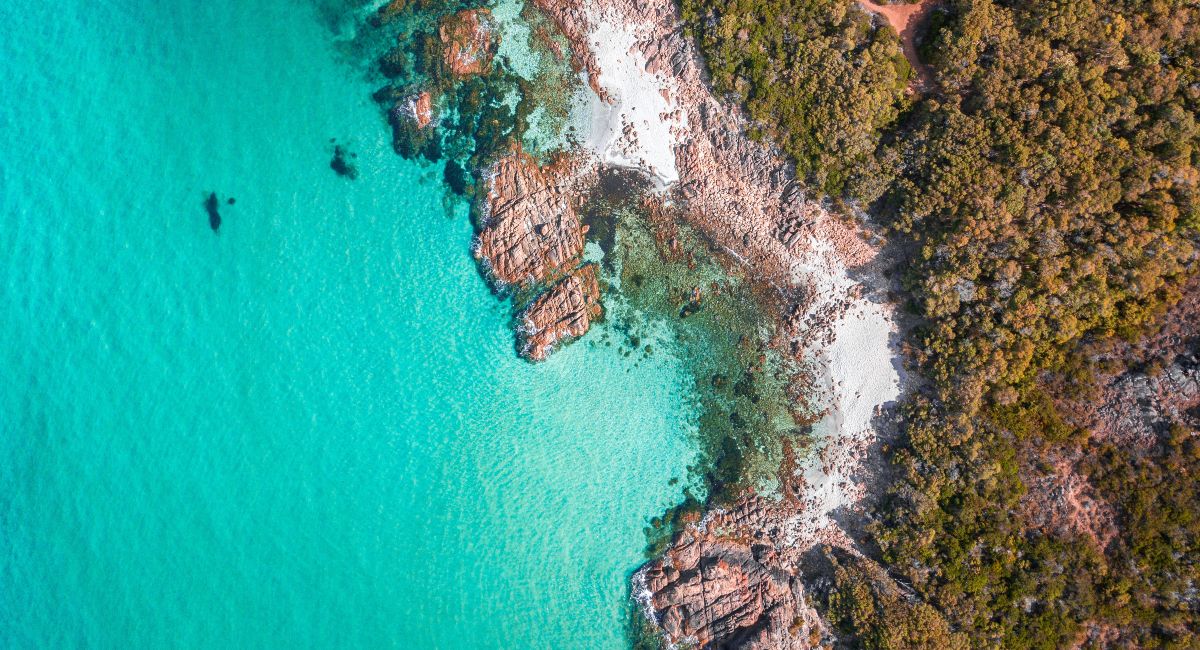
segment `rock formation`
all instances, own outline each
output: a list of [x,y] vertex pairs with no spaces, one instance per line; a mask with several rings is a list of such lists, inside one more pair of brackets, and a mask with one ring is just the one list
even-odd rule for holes
[[463,10],[444,19],[439,27],[439,35],[443,48],[443,58],[446,68],[454,75],[461,78],[486,73],[499,46],[499,34],[494,27],[490,11],[485,8]]
[[411,117],[416,128],[421,129],[428,127],[433,121],[433,114],[432,97],[430,91],[424,90],[405,100],[405,107],[407,114]]
[[411,158],[424,154],[427,158],[436,159],[438,136],[436,129],[431,128],[436,120],[434,109],[434,99],[430,91],[425,89],[394,89],[388,88],[376,94],[376,100],[383,102],[393,102],[388,118],[393,130],[393,147],[397,153],[406,158]]
[[593,321],[603,314],[595,264],[588,264],[578,268],[535,300],[519,318],[518,334],[520,338],[521,354],[532,361],[541,361],[546,359],[558,344],[585,335]]
[[653,614],[669,644],[693,644],[701,648],[739,648],[761,650],[787,650],[813,647],[828,632],[806,599],[795,555],[775,539],[785,528],[780,509],[760,498],[747,495],[732,511],[711,511],[701,523],[689,525],[666,553],[644,567],[635,577],[635,594]]
[[585,231],[574,208],[567,184],[569,174],[556,168],[543,170],[532,157],[516,148],[494,164],[485,176],[486,192],[480,212],[481,229],[474,253],[485,265],[493,281],[503,288],[511,286],[523,288],[546,283],[571,271],[579,261],[583,251]]
[[548,286],[548,290],[533,301],[520,317],[517,331],[522,355],[533,361],[543,361],[562,342],[582,336],[602,313],[596,265],[580,266],[587,229],[579,220],[576,202],[596,180],[596,168],[576,158],[561,156],[545,167],[518,147],[495,162],[485,173],[478,213],[481,230],[475,242],[474,251],[493,283],[501,290],[533,291]]

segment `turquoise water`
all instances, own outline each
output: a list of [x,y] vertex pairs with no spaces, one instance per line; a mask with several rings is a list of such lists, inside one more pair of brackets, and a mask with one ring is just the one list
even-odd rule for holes
[[[278,0],[103,1],[0,3],[0,65],[6,101],[0,104],[0,197],[4,229],[0,252],[0,648],[188,647],[615,648],[626,644],[629,573],[640,563],[647,520],[678,500],[695,428],[686,369],[661,341],[650,359],[627,358],[601,342],[612,321],[538,367],[515,357],[508,306],[489,293],[468,254],[471,229],[464,205],[445,200],[438,168],[416,166],[393,155],[362,73],[336,54],[326,22],[308,4]],[[339,179],[328,167],[334,136],[357,154],[358,180]],[[202,199],[212,190],[231,197],[219,236],[209,230]]]

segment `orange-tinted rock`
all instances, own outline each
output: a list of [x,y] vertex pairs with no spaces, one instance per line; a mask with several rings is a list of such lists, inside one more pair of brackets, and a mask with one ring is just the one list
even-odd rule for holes
[[600,301],[600,292],[596,274],[596,265],[588,264],[577,269],[538,298],[521,316],[518,332],[521,338],[521,354],[532,361],[542,361],[550,355],[559,343],[582,336],[588,331],[591,321],[602,316],[603,310]]
[[432,97],[429,91],[423,91],[409,100],[409,108],[415,124],[418,129],[422,129],[431,124],[433,120],[433,114]]
[[759,497],[743,497],[732,510],[709,513],[706,523],[687,525],[669,550],[635,574],[634,595],[650,610],[669,644],[691,644],[699,648],[732,648],[748,650],[798,650],[812,647],[812,638],[824,635],[823,625],[807,601],[792,552],[762,531],[783,529],[780,509]]
[[580,260],[584,246],[584,232],[560,172],[540,168],[534,159],[523,151],[515,150],[496,162],[485,178],[487,190],[481,212],[482,230],[476,242],[475,254],[487,267],[493,280],[502,287],[513,285],[525,287],[548,282],[570,271]]
[[401,89],[390,91],[387,95],[377,94],[378,99],[395,97],[393,106],[389,114],[389,121],[393,130],[393,146],[397,153],[406,158],[424,156],[432,160],[437,160],[437,132],[431,126],[436,120],[433,95],[427,90]]
[[448,70],[459,78],[486,73],[499,46],[499,33],[495,30],[490,11],[485,8],[463,10],[444,19],[439,28],[439,36],[443,46],[443,59]]

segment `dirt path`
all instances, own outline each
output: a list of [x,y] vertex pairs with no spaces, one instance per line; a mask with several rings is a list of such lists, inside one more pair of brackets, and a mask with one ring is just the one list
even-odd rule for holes
[[932,69],[920,61],[916,45],[916,35],[918,28],[936,4],[934,0],[921,0],[914,4],[891,4],[881,5],[869,0],[859,0],[860,4],[867,10],[884,18],[899,34],[903,52],[914,71],[913,90],[923,92],[932,88],[933,84]]

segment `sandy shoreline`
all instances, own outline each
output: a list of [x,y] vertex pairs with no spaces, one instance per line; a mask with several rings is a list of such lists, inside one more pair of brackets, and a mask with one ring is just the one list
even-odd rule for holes
[[657,180],[667,199],[684,207],[685,217],[735,257],[765,276],[785,298],[784,328],[795,357],[813,368],[827,413],[814,427],[814,433],[830,451],[824,464],[815,460],[802,470],[812,503],[793,530],[796,544],[814,543],[832,523],[829,513],[856,500],[860,492],[851,477],[856,471],[853,455],[847,451],[874,441],[871,421],[880,406],[898,398],[900,381],[890,340],[896,329],[890,305],[869,299],[885,282],[861,270],[876,254],[853,229],[804,196],[792,179],[792,171],[775,152],[746,138],[739,109],[718,103],[704,82],[693,45],[682,36],[674,3],[601,0],[583,8],[560,0],[536,0],[584,54],[578,56],[593,97],[592,131],[582,140],[602,162],[641,169]]
[[[814,391],[821,416],[813,427],[814,446],[799,460],[793,477],[780,477],[795,486],[795,499],[780,501],[748,494],[739,507],[763,514],[749,520],[735,512],[715,511],[680,537],[684,548],[708,548],[706,522],[717,521],[772,541],[780,555],[775,564],[793,572],[800,553],[818,544],[830,544],[858,553],[848,534],[834,519],[839,510],[855,508],[864,496],[865,456],[877,437],[871,421],[900,394],[899,355],[893,344],[897,330],[892,306],[876,297],[884,294],[885,280],[869,269],[876,254],[856,229],[826,212],[819,203],[807,197],[778,152],[746,138],[744,118],[737,107],[719,103],[705,83],[697,51],[682,32],[677,8],[671,1],[597,0],[584,7],[566,0],[534,0],[568,38],[591,95],[591,129],[582,142],[603,163],[641,169],[657,181],[661,199],[682,209],[684,218],[780,293],[782,331],[775,346],[811,371],[807,391]],[[678,641],[690,634],[718,638],[722,616],[698,612],[672,581],[675,551],[647,566],[653,577],[639,572],[639,599],[659,620],[670,641]],[[793,647],[778,629],[762,639],[768,646]],[[779,588],[783,599],[791,589],[790,606],[805,602],[802,587]],[[700,592],[721,591],[719,579],[705,577]],[[729,595],[737,601],[749,587],[744,585]]]

